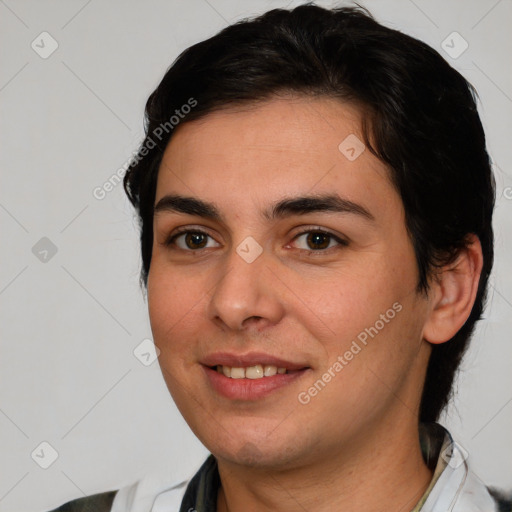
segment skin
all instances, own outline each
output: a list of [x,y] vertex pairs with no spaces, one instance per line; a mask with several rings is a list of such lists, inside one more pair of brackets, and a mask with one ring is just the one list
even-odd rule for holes
[[[178,194],[215,203],[222,216],[222,221],[170,211],[155,213],[153,254],[148,280],[149,314],[162,372],[170,393],[193,432],[217,458],[222,485],[218,497],[218,511],[411,510],[429,484],[432,474],[423,461],[418,440],[418,410],[431,344],[447,341],[463,324],[471,310],[481,265],[481,250],[476,239],[453,266],[434,280],[428,296],[417,293],[418,272],[412,244],[406,230],[402,200],[390,181],[387,167],[367,150],[350,162],[337,147],[351,133],[362,139],[358,108],[326,98],[280,97],[248,107],[220,111],[178,127],[165,152],[158,178],[155,204],[167,194]],[[301,378],[257,401],[227,400],[212,388],[200,363],[207,354],[219,351],[243,353],[259,351],[309,366]],[[314,212],[267,221],[260,213],[281,198],[334,192],[366,208],[374,220],[352,213]],[[397,302],[403,307],[306,406],[298,402],[298,394],[308,390],[351,345],[352,341]],[[198,249],[183,236],[166,245],[179,226],[207,232],[207,247]],[[261,255],[249,265],[235,250],[250,235],[264,249]],[[329,247],[321,250],[300,231],[321,228],[348,242],[345,246],[328,237],[319,240]]]

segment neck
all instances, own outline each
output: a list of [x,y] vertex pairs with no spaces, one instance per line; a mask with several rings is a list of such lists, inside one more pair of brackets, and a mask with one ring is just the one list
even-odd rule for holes
[[385,510],[408,511],[417,503],[430,483],[433,474],[424,463],[420,448],[416,422],[409,418],[409,422],[403,422],[369,428],[337,450],[330,447],[327,453],[318,453],[315,458],[305,464],[284,470],[242,466],[223,459],[217,458],[221,484],[218,495],[217,512],[282,512],[313,510],[320,512],[338,510],[359,510],[363,512],[373,512]]

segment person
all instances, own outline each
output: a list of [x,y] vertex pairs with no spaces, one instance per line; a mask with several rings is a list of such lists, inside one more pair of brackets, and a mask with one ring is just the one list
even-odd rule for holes
[[146,103],[146,136],[124,179],[125,190],[139,217],[142,260],[141,285],[146,289],[151,326],[164,380],[184,419],[211,454],[193,477],[177,482],[142,480],[128,487],[66,503],[59,512],[84,510],[209,512],[334,510],[454,512],[512,510],[511,499],[481,482],[469,468],[466,452],[437,421],[451,398],[453,380],[476,323],[482,315],[493,258],[494,181],[473,87],[434,50],[421,41],[379,24],[363,6],[326,9],[308,3],[290,10],[276,9],[232,25],[181,53]]

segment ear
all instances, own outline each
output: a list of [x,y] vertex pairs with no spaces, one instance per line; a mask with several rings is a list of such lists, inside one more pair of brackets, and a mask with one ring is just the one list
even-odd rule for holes
[[461,250],[455,262],[444,267],[440,271],[432,281],[429,292],[431,307],[430,313],[423,330],[423,338],[430,343],[439,344],[450,340],[460,329],[469,317],[476,297],[483,261],[482,248],[477,235],[471,234],[468,238],[468,245]]

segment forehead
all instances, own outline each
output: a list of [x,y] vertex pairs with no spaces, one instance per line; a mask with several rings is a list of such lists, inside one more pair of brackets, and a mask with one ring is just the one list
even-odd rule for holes
[[260,103],[214,112],[199,120],[184,123],[178,127],[166,149],[159,172],[156,198],[156,202],[165,194],[174,193],[206,199],[230,198],[232,204],[242,205],[249,194],[252,200],[260,204],[280,197],[310,193],[324,194],[334,192],[340,193],[348,199],[361,199],[366,195],[368,200],[386,206],[387,196],[394,191],[386,166],[364,147],[361,129],[361,114],[357,108],[334,99],[301,97],[268,100]]

